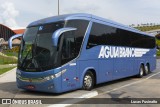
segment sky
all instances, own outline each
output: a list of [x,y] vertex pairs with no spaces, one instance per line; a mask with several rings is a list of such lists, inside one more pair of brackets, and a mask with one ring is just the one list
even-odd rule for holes
[[[135,24],[156,23],[160,24],[160,0],[59,0],[60,2],[60,14],[82,13],[87,13],[92,14],[121,23],[127,25]],[[52,16],[57,16],[58,0],[0,0],[0,23],[12,28],[25,28],[30,23],[37,20]]]

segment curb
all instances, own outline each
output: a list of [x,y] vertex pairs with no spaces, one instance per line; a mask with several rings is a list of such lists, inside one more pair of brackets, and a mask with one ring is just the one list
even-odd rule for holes
[[11,70],[4,73],[0,75],[0,78],[8,74],[14,70],[15,69],[16,71],[17,67],[16,67],[12,69]]

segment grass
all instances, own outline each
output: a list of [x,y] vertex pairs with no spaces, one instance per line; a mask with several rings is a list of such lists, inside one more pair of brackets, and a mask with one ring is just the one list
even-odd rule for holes
[[160,25],[157,25],[153,26],[145,26],[135,27],[135,28],[140,30],[143,31],[148,31],[153,30],[160,29]]
[[13,67],[17,65],[14,64],[9,64],[11,65],[6,64],[4,65],[0,65],[0,69]]
[[15,53],[3,52],[5,55],[10,56],[18,56],[18,53]]
[[160,45],[160,40],[156,39],[156,43],[159,47]]
[[[159,47],[160,45],[160,40],[156,39],[156,43]],[[160,50],[157,51],[157,56],[160,56]]]
[[10,67],[8,68],[4,68],[0,69],[0,75],[4,73],[13,69],[14,68],[16,67]]
[[160,51],[157,51],[157,56],[160,56]]
[[12,57],[8,57],[6,56],[0,55],[0,64],[16,64],[17,63],[17,59]]

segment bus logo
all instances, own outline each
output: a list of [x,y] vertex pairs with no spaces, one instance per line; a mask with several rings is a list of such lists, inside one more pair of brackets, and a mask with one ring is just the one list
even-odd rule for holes
[[39,31],[43,30],[43,26],[40,26],[39,29]]
[[116,58],[131,57],[141,57],[148,52],[149,52],[149,49],[145,49],[133,48],[117,47],[107,46],[102,46],[99,54],[98,58]]

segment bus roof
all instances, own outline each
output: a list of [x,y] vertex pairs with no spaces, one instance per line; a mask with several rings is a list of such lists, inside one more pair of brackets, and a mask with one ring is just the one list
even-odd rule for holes
[[127,26],[111,20],[99,17],[91,14],[82,13],[78,13],[76,14],[67,14],[63,15],[55,16],[50,17],[36,21],[33,22],[28,25],[28,27],[39,25],[44,24],[55,22],[59,21],[63,21],[73,19],[82,19],[80,18],[88,20],[94,19],[108,23],[109,23],[119,28],[127,30],[138,33],[151,36],[154,36],[147,33],[141,31],[137,29]]

